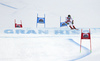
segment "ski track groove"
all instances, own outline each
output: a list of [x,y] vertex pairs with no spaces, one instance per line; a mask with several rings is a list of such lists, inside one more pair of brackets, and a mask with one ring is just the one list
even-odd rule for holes
[[0,3],[0,5],[2,5],[13,9],[17,9],[17,8],[6,4],[2,3]]

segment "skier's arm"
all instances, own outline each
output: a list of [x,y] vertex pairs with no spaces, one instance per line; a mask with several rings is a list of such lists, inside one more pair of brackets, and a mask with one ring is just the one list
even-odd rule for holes
[[73,25],[74,23],[74,21],[71,17],[72,23]]
[[72,20],[72,24],[74,24],[74,20]]

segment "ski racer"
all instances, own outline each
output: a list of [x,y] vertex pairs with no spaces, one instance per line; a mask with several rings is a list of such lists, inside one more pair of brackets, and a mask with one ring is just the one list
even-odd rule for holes
[[71,17],[71,15],[68,15],[68,17],[66,17],[66,19],[65,23],[67,23],[71,29],[76,29],[74,25],[74,21]]

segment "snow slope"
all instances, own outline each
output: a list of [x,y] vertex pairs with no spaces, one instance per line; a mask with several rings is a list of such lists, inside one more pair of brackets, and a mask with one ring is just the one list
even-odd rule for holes
[[[69,0],[71,1],[67,0],[1,0],[0,3],[0,61],[96,61],[100,61],[100,57],[99,59],[100,53],[99,54],[100,49],[99,45],[100,35],[100,23],[99,25],[100,7],[99,0],[91,0],[93,1],[87,0]],[[83,40],[82,45],[82,51],[80,54],[80,31],[81,27],[83,29],[91,29],[92,45],[92,53],[90,53],[89,40]],[[73,19],[75,20],[75,26],[80,29],[78,30],[71,30],[67,27],[60,28],[60,15],[63,22],[64,20],[65,22],[65,17],[69,14],[71,14]],[[41,18],[45,13],[46,17],[46,28],[43,28],[43,25],[39,24],[38,28],[36,28],[37,12]],[[19,22],[20,24],[20,20],[22,20],[23,27],[21,30],[25,30],[25,33],[23,34],[18,34],[17,35],[16,30],[19,30],[14,28],[14,19],[16,19],[18,24]],[[29,30],[33,30],[37,33],[35,34],[27,34],[28,29]],[[45,34],[45,32],[41,32],[44,34],[40,34],[42,33],[37,30],[41,30],[43,31],[48,30],[50,33]],[[7,30],[10,30],[14,32],[12,34],[8,34],[9,32],[7,34]],[[55,33],[59,32],[58,33],[58,34]]]
[[79,48],[79,44],[72,39],[71,39],[64,37],[37,37],[33,38],[0,38],[0,46],[3,46],[1,47],[0,47],[1,51],[0,49],[0,60],[3,61],[27,61],[27,60],[30,61],[64,61],[68,60],[66,61],[73,60],[71,61],[76,60],[77,60],[82,58],[90,54],[90,50],[88,48],[84,47],[82,47],[82,51],[83,49],[82,53],[80,53]]
[[[91,60],[91,59],[90,60],[91,56],[93,58],[92,59],[93,60],[98,59],[98,61],[99,61],[99,45],[100,33],[99,31],[100,29],[91,29],[92,47],[92,54],[90,51],[89,40],[83,40],[82,45],[82,51],[80,54],[80,29],[79,31],[77,30],[72,30],[64,28],[56,28],[58,29],[50,28],[37,28],[33,29],[27,29],[29,30],[33,30],[37,33],[36,34],[32,33],[29,34],[25,33],[26,34],[21,33],[17,34],[15,31],[15,30],[19,30],[17,29],[11,29],[15,32],[10,34],[8,33],[1,33],[0,36],[0,41],[1,45],[0,50],[1,48],[0,52],[1,56],[0,60],[3,61],[13,61],[17,60],[21,61],[25,60],[23,61],[34,61],[32,60],[37,61],[74,61],[79,60],[77,61]],[[56,33],[54,32],[55,30],[58,31],[56,30],[61,31],[59,30],[64,31],[64,33],[60,32]],[[44,31],[44,32],[38,33],[37,31],[39,30]],[[46,33],[45,33],[44,29],[45,30],[47,30],[50,32]],[[3,28],[2,32],[6,30],[7,28],[4,29]],[[93,57],[92,56],[94,56],[95,55],[98,57]],[[82,32],[87,32],[86,30]],[[24,31],[25,29],[23,27]],[[18,29],[20,30],[22,30],[22,29]]]

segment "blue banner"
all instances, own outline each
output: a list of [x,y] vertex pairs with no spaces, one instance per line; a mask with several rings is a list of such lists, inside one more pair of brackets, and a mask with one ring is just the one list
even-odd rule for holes
[[67,23],[63,22],[60,22],[60,27],[65,26],[67,26]]
[[45,18],[37,17],[37,23],[45,23]]

